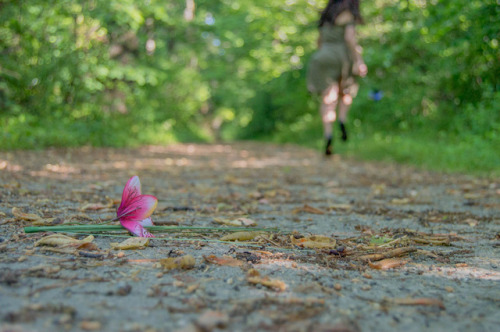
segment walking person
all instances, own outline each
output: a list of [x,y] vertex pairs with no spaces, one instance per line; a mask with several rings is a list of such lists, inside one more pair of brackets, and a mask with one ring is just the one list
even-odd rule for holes
[[321,98],[320,113],[323,125],[324,137],[326,142],[325,149],[325,155],[331,155],[333,151],[333,124],[338,116],[341,137],[344,142],[348,139],[346,124],[347,114],[358,89],[354,76],[364,77],[367,73],[367,67],[363,60],[360,47],[357,42],[355,25],[363,23],[359,8],[359,0],[330,0],[321,14],[319,24],[318,50],[314,53],[309,64],[307,76],[307,82],[308,90],[312,93],[319,94]]

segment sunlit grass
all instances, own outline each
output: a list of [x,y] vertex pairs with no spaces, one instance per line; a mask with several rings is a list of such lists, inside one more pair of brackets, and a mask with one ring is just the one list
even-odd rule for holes
[[[372,132],[365,128],[359,128],[353,129],[348,143],[341,142],[337,126],[334,126],[334,151],[339,154],[360,160],[375,160],[416,166],[420,168],[449,173],[463,173],[489,177],[500,176],[500,154],[498,154],[498,142],[490,141],[474,136],[463,138],[450,135],[441,137],[425,132],[416,131],[403,134],[387,132],[388,133]],[[323,153],[325,143],[322,137],[322,129],[318,122],[299,131],[289,130],[264,139],[279,143],[292,142],[315,149],[319,154]]]
[[443,139],[438,139],[430,137],[421,137],[417,135],[387,135],[373,134],[360,138],[354,138],[347,144],[336,144],[336,151],[341,154],[358,159],[383,161],[411,165],[425,169],[449,173],[463,173],[489,177],[494,176],[500,176],[500,157],[494,144],[485,141],[467,142],[461,142],[451,138]]

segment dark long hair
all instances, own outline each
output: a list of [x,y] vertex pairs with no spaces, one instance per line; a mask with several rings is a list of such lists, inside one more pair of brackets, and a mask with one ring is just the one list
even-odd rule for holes
[[333,24],[338,15],[345,10],[349,10],[352,14],[354,16],[355,22],[360,24],[363,23],[363,20],[360,13],[359,6],[359,0],[329,0],[329,1],[325,9],[322,11],[319,22],[319,27],[323,26],[327,22],[331,23]]

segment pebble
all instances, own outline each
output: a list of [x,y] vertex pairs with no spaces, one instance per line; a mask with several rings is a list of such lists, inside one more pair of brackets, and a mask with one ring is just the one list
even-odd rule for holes
[[196,321],[196,325],[200,327],[204,331],[211,331],[216,328],[224,328],[228,324],[229,320],[229,316],[225,313],[218,311],[208,310],[201,314]]
[[132,286],[124,282],[120,282],[119,281],[117,290],[115,294],[120,296],[124,296],[129,295],[132,289]]

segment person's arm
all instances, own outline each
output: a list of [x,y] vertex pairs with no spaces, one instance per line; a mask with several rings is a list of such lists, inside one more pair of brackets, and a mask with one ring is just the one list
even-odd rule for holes
[[345,29],[345,35],[344,37],[347,45],[352,55],[354,63],[353,66],[353,73],[362,77],[366,76],[367,72],[367,67],[362,58],[361,54],[362,48],[358,45],[356,37],[355,28],[354,24],[348,24]]

